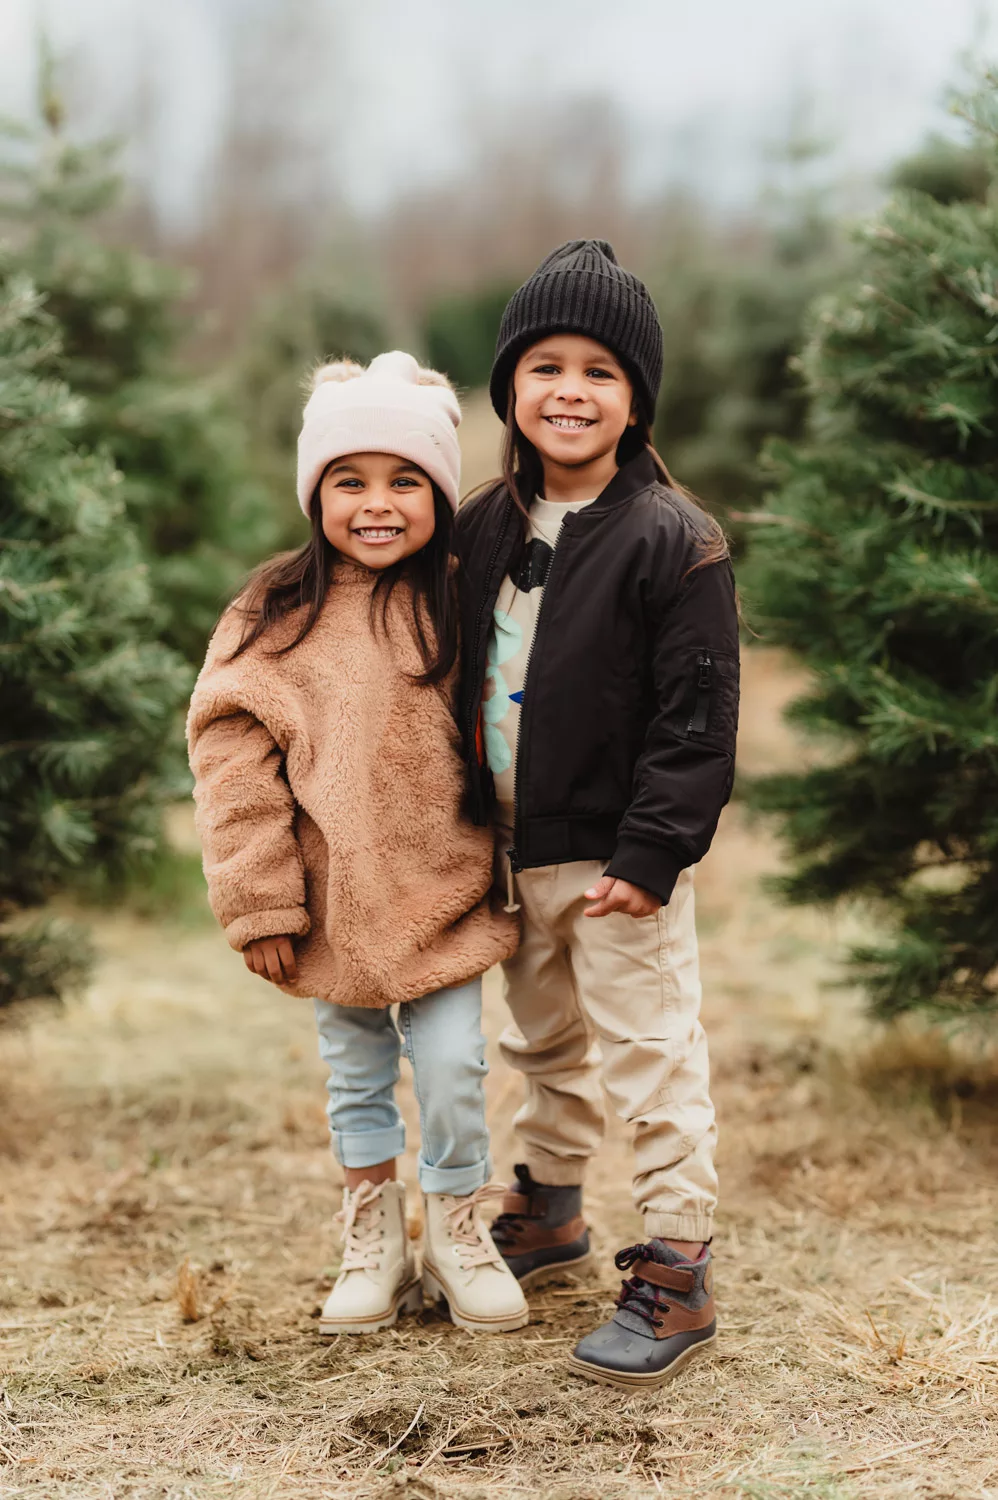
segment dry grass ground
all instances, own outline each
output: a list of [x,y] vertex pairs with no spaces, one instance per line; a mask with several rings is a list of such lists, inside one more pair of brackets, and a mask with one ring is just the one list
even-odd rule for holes
[[[45,1012],[0,1033],[2,1260],[0,1264],[0,1495],[98,1500],[426,1497],[635,1500],[653,1496],[998,1497],[998,1247],[996,1237],[997,1112],[984,1063],[942,1071],[914,1040],[907,1074],[896,1041],[872,1050],[850,993],[826,989],[839,932],[819,916],[775,908],[758,885],[775,852],[732,808],[699,880],[706,997],[721,1127],[722,1212],[715,1246],[722,1332],[716,1353],[658,1394],[630,1397],[574,1380],[562,1365],[573,1340],[609,1310],[615,1286],[610,1254],[639,1231],[629,1201],[626,1139],[615,1127],[594,1169],[589,1208],[602,1258],[593,1277],[540,1290],[524,1332],[490,1340],[461,1333],[432,1310],[380,1337],[319,1342],[314,1316],[336,1264],[331,1223],[339,1178],[328,1153],[310,1012],[253,980],[213,927],[108,916],[96,924],[102,961],[91,990],[64,1015]],[[752,769],[795,753],[775,719],[788,682],[778,663],[758,654],[748,662],[743,762]],[[517,1080],[496,1064],[489,1083],[499,1167],[509,1171]],[[503,1020],[498,986],[489,983],[488,1026],[493,1040]]]

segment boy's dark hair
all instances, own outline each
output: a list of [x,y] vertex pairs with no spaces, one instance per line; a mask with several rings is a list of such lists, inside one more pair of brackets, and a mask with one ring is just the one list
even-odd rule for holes
[[[436,526],[432,537],[421,550],[379,572],[371,594],[371,622],[386,628],[389,603],[396,587],[405,580],[412,588],[414,631],[425,669],[413,679],[422,686],[443,682],[454,666],[458,651],[458,620],[454,571],[452,562],[454,523],[453,509],[437,485],[432,482]],[[311,538],[301,548],[273,557],[255,570],[234,603],[247,619],[243,637],[229,659],[236,659],[270,629],[298,609],[306,611],[293,640],[271,652],[279,656],[296,648],[314,628],[333,582],[333,570],[339,555],[323,534],[320,489],[317,484],[310,503]]]

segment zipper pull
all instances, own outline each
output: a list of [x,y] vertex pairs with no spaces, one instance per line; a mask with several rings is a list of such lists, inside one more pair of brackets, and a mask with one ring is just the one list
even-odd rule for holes
[[511,846],[506,852],[512,874],[519,874],[522,870],[522,866],[515,846]]
[[697,695],[693,713],[689,722],[687,732],[691,734],[702,734],[706,732],[708,721],[710,699],[712,662],[709,654],[704,653],[697,657],[698,668]]

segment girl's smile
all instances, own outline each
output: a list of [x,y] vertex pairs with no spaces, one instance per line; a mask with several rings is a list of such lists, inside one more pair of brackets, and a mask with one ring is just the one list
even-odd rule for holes
[[409,461],[389,454],[359,453],[334,461],[323,475],[320,486],[323,533],[329,542],[340,554],[375,570],[382,570],[422,549],[433,536],[435,525],[433,484],[423,470]]
[[390,542],[404,533],[404,527],[384,527],[380,528],[368,527],[352,528],[353,534],[368,544],[377,545]]

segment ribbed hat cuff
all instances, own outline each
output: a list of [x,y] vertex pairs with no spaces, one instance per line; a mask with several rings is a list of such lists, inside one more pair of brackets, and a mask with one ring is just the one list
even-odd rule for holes
[[525,331],[506,348],[495,364],[490,381],[490,395],[494,410],[504,423],[507,417],[506,408],[509,382],[519,358],[530,345],[558,332],[577,334],[592,338],[595,342],[603,344],[621,361],[633,386],[635,396],[645,416],[651,422],[654,416],[655,403],[647,389],[642,373],[631,357],[615,345],[611,330],[602,330],[589,318],[581,318],[577,322],[567,319]]
[[452,426],[436,432],[417,426],[418,416],[403,407],[394,408],[380,404],[369,408],[341,406],[325,422],[320,415],[306,419],[299,442],[298,497],[301,508],[307,517],[315,489],[328,465],[337,459],[360,453],[387,453],[417,464],[438,486],[455,512],[459,502],[460,450],[456,432]]

